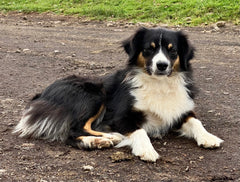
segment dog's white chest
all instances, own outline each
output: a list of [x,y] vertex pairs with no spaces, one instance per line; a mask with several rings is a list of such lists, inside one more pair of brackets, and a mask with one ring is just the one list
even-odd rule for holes
[[166,77],[154,78],[150,76],[145,76],[147,75],[143,73],[135,76],[131,82],[136,88],[131,91],[131,95],[132,95],[136,98],[134,106],[135,109],[143,111],[147,114],[148,124],[153,125],[153,127],[161,127],[167,125],[171,125],[173,121],[179,118],[184,112],[190,111],[194,108],[194,104],[192,99],[188,95],[185,85],[186,84],[181,74],[170,77]]

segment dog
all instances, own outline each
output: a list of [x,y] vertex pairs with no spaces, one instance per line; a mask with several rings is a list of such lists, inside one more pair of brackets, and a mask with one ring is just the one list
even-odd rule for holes
[[18,134],[20,137],[31,138],[44,139],[52,141],[60,141],[77,148],[90,149],[95,149],[108,148],[113,146],[118,147],[130,147],[134,155],[145,161],[155,162],[159,157],[151,143],[150,138],[160,138],[172,129],[179,132],[181,136],[196,139],[197,145],[206,148],[219,148],[223,140],[208,132],[194,113],[194,98],[196,91],[192,77],[192,70],[190,61],[194,56],[195,49],[190,43],[186,35],[181,31],[177,31],[161,28],[146,28],[142,27],[137,30],[134,35],[122,42],[122,46],[129,57],[126,67],[111,74],[97,80],[93,78],[85,78],[77,76],[70,76],[55,82],[44,90],[41,94],[37,94],[30,102],[26,108],[20,121],[15,128],[13,132]]

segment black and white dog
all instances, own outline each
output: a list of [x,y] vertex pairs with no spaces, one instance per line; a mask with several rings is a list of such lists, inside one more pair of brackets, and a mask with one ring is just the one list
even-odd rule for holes
[[160,138],[171,129],[178,131],[183,136],[195,139],[198,145],[207,148],[217,148],[224,141],[206,131],[201,122],[196,117],[194,113],[194,87],[191,72],[192,72],[190,62],[194,55],[194,50],[188,41],[186,36],[180,31],[175,31],[159,28],[154,29],[140,28],[133,36],[123,42],[123,46],[129,57],[128,63],[125,69],[119,71],[98,81],[75,76],[71,76],[55,82],[44,90],[41,94],[36,95],[28,105],[20,121],[14,131],[21,137],[35,138],[59,141],[69,144],[75,147],[92,149],[97,148],[105,148],[113,146],[120,147],[129,146],[132,150],[133,154],[140,157],[142,160],[155,162],[159,157],[158,153],[154,150],[149,137]]

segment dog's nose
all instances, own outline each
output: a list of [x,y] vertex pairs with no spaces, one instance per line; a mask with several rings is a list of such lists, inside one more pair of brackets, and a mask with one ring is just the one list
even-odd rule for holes
[[159,62],[158,64],[157,62],[157,67],[159,71],[165,71],[167,69],[168,65],[168,64],[163,62]]

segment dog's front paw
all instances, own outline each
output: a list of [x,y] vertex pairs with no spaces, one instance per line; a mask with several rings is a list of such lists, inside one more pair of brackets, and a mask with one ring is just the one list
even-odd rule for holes
[[134,155],[140,157],[141,160],[151,162],[157,162],[155,161],[159,158],[159,154],[153,149],[142,149],[144,150],[134,151],[132,152]]
[[200,146],[206,148],[216,148],[220,147],[221,143],[223,143],[223,140],[214,135],[210,133],[207,132],[205,133],[200,137],[198,137],[197,142],[198,146]]
[[159,157],[158,153],[157,153],[153,147],[149,138],[145,130],[143,129],[139,129],[135,131],[128,136],[126,137],[117,145],[115,147],[119,148],[121,147],[128,146],[132,148],[132,154],[136,156],[140,157],[141,160],[152,162],[156,162],[156,161]]

